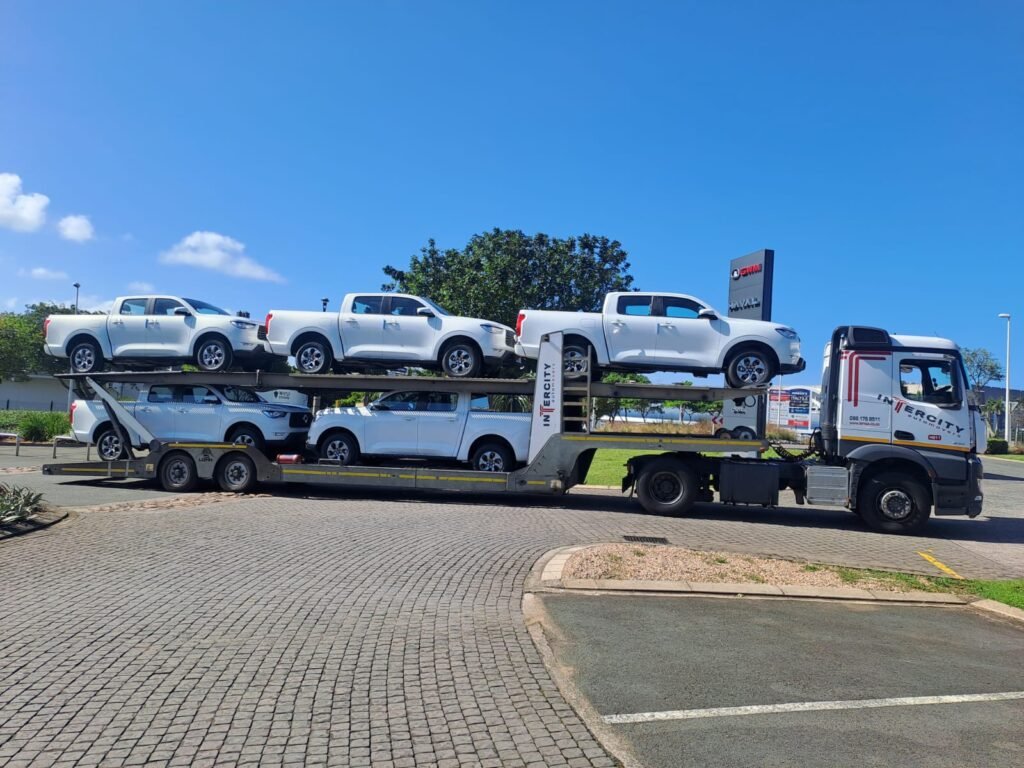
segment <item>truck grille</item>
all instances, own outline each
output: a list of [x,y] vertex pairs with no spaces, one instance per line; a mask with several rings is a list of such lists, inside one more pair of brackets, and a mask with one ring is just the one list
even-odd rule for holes
[[515,335],[513,331],[509,330],[505,332],[505,342],[507,346],[511,347],[515,347]]
[[266,341],[267,337],[267,325],[259,325],[257,332],[257,339]]
[[291,413],[289,417],[289,426],[295,428],[308,427],[311,423],[312,417],[310,413]]

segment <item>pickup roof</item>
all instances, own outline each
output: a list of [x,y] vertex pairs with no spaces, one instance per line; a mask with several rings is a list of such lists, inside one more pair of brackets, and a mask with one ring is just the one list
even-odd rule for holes
[[721,315],[709,305],[691,296],[671,293],[618,292],[606,294],[602,313],[520,310],[517,321],[517,355],[536,360],[541,338],[549,332],[562,331],[566,334],[563,350],[566,376],[584,376],[588,366],[639,371],[685,371],[702,375],[724,372],[730,387],[761,386],[778,373],[791,373],[803,370],[805,363],[800,354],[800,341],[797,333],[789,327],[771,322],[732,318]]
[[257,364],[265,355],[264,344],[258,337],[259,324],[242,316],[232,316],[226,311],[204,301],[164,295],[118,297],[109,315],[51,315],[44,322],[44,350],[49,355],[70,359],[73,373],[90,373],[100,371],[106,362],[126,362],[161,364],[192,362],[203,371],[220,371],[228,368],[234,360],[247,364]]
[[[268,402],[252,389],[234,386],[143,385],[135,402],[121,403],[154,437],[192,441],[245,443],[262,449],[266,445],[301,445],[311,420],[310,409],[300,406]],[[95,444],[101,459],[110,461],[125,457],[125,450],[102,402],[97,400],[75,400],[70,407],[71,430],[78,441]],[[132,446],[140,448],[147,447],[142,436],[129,430]]]
[[452,459],[469,463],[474,470],[510,472],[516,464],[527,461],[531,418],[528,398],[502,395],[461,395],[453,393],[404,391],[389,394],[366,406],[322,410],[316,414],[307,438],[307,447],[319,454],[322,459],[347,464],[357,464],[362,455],[397,457],[428,457]]
[[345,296],[339,313],[271,310],[266,317],[266,339],[272,355],[293,358],[300,373],[319,374],[351,367],[372,367],[389,368],[411,366],[441,370],[450,377],[470,377],[479,375],[484,368],[495,369],[513,357],[514,334],[511,328],[482,319],[453,316],[427,298],[395,293],[353,293]]

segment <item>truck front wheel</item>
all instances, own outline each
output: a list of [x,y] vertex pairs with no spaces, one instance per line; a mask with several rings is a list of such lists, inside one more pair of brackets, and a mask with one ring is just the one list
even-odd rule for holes
[[858,493],[857,512],[867,525],[874,530],[889,533],[916,533],[921,531],[927,523],[930,513],[930,496],[925,486],[917,480],[898,473],[889,472],[880,474],[862,483]]
[[440,362],[443,373],[447,376],[453,378],[469,378],[478,376],[482,368],[481,354],[478,348],[471,342],[463,340],[457,340],[448,344],[441,353]]
[[103,369],[103,357],[100,348],[93,340],[83,340],[73,344],[69,351],[69,356],[72,372],[80,374],[96,373]]
[[320,442],[319,449],[321,458],[332,462],[337,462],[342,465],[352,465],[358,463],[360,452],[359,446],[355,438],[350,433],[342,431],[336,431],[327,434]]
[[726,378],[729,386],[737,388],[745,388],[761,386],[767,384],[774,376],[776,367],[773,354],[763,349],[757,348],[747,348],[740,351],[732,356],[726,367]]
[[165,491],[181,493],[192,492],[198,483],[198,478],[195,463],[187,453],[176,452],[170,454],[164,458],[160,465],[158,474],[161,485]]
[[232,350],[227,341],[221,338],[211,337],[201,341],[195,352],[195,364],[204,372],[218,372],[226,370],[231,365]]
[[645,510],[653,514],[666,515],[678,515],[687,513],[698,497],[698,478],[693,469],[680,460],[664,457],[649,461],[640,471],[637,481],[637,492],[639,501]]

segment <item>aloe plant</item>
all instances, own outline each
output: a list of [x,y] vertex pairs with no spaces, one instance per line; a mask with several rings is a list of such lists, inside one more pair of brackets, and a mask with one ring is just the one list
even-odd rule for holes
[[0,525],[30,518],[39,511],[43,495],[27,488],[9,485],[0,483]]

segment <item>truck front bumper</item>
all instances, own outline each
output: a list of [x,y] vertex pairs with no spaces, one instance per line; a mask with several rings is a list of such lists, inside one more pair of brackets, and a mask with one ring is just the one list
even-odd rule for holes
[[780,373],[785,374],[789,374],[802,372],[806,367],[806,361],[801,357],[795,362],[780,364]]

